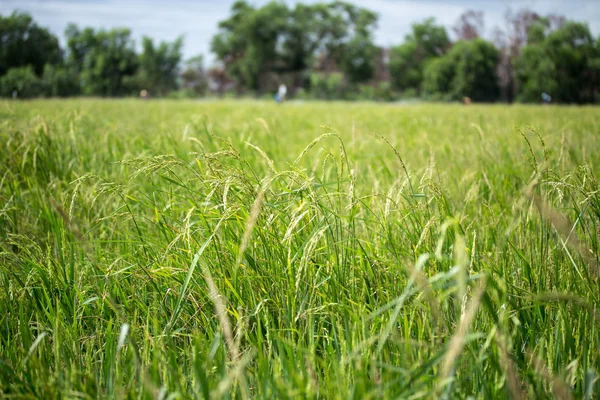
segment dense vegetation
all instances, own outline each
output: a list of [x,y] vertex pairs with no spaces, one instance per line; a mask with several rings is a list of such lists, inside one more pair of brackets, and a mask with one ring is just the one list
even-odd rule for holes
[[197,75],[197,59],[190,59],[182,73],[181,66],[183,38],[179,38],[172,43],[163,42],[156,45],[151,38],[143,37],[142,50],[138,55],[129,29],[97,30],[90,28],[81,29],[72,23],[65,31],[67,50],[60,49],[58,41],[47,29],[39,27],[29,15],[15,12],[9,17],[0,17],[0,33],[2,41],[2,51],[0,55],[0,96],[11,97],[14,92],[18,97],[55,96],[62,97],[80,95],[107,96],[125,96],[135,94],[145,88],[151,89],[155,96],[165,95],[181,86],[194,94],[202,94],[205,89],[204,75]]
[[15,398],[318,398],[598,398],[600,391],[600,301],[598,287],[600,236],[599,145],[600,114],[594,108],[471,106],[447,105],[407,106],[337,103],[277,104],[259,102],[55,101],[2,102],[0,116],[0,397]]
[[[542,93],[547,93],[558,103],[596,103],[600,101],[600,38],[594,38],[587,25],[554,15],[543,16],[528,10],[505,14],[504,29],[495,28],[493,35],[485,34],[482,12],[466,11],[453,26],[455,41],[451,40],[446,28],[431,18],[415,23],[402,42],[389,48],[380,48],[373,42],[379,16],[370,10],[340,1],[293,5],[275,1],[259,7],[242,0],[235,2],[228,17],[218,23],[218,31],[210,43],[217,63],[206,71],[200,55],[182,64],[182,38],[170,43],[155,44],[151,38],[144,37],[139,53],[128,29],[97,30],[70,25],[65,32],[67,47],[61,50],[58,40],[47,30],[35,24],[29,15],[15,12],[10,16],[0,17],[2,48],[0,55],[0,95],[25,97],[90,95],[97,96],[136,96],[143,88],[153,96],[196,97],[208,94],[271,95],[282,82],[288,85],[291,95],[298,98],[395,100],[399,97],[457,101],[467,97],[475,101],[540,102]],[[483,39],[493,36],[493,42]]]

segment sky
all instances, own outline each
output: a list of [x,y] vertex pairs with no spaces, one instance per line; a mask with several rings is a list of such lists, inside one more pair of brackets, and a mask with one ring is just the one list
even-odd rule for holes
[[[225,19],[234,0],[23,0],[0,0],[0,15],[6,15],[18,10],[29,12],[38,24],[48,28],[64,42],[63,32],[68,23],[97,28],[129,27],[138,45],[142,36],[149,36],[157,40],[171,41],[184,34],[184,59],[203,53],[209,64],[215,58],[210,52],[210,40],[217,31],[218,21]],[[433,16],[450,31],[457,18],[467,9],[481,10],[485,13],[486,34],[490,36],[493,28],[504,25],[504,15],[507,9],[515,11],[522,8],[529,8],[543,15],[551,13],[563,15],[570,19],[587,22],[595,36],[600,35],[600,0],[346,0],[356,5],[367,8],[380,14],[375,39],[377,44],[385,47],[401,43],[414,22]],[[249,0],[250,4],[261,5],[269,0]],[[293,5],[298,0],[280,0]],[[318,0],[305,0],[304,3],[312,3]]]

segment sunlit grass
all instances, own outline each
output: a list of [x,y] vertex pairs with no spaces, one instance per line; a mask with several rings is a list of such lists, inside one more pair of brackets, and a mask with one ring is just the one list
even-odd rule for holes
[[0,107],[0,396],[23,398],[239,398],[382,398],[595,398],[599,395],[600,297],[599,289],[600,191],[596,178],[599,171],[600,114],[596,108],[319,103],[118,101],[117,100],[3,102]]

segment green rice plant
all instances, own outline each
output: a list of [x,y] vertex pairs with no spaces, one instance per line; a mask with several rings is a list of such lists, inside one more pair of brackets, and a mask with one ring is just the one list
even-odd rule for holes
[[600,193],[597,180],[600,115],[595,108],[511,106],[410,105],[358,103],[288,103],[283,106],[257,101],[220,102],[105,100],[4,101],[0,108],[0,397],[13,398],[461,398],[596,398],[600,392],[600,320],[598,287],[600,226]]

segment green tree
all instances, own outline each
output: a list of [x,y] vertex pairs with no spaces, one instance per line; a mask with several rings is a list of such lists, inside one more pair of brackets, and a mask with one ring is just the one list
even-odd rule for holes
[[316,53],[323,57],[328,58],[335,64],[339,64],[343,62],[344,57],[343,53],[347,50],[349,46],[361,47],[365,44],[371,45],[372,37],[377,24],[378,15],[370,10],[364,9],[342,1],[336,1],[328,4],[324,4],[319,7],[314,8],[315,15],[313,18],[317,21],[313,26],[315,32],[307,31],[306,34],[311,35],[317,38],[316,45]]
[[0,76],[6,74],[9,69],[19,67],[31,66],[33,71],[38,77],[42,75],[45,64],[57,64],[61,62],[62,58],[62,54],[57,38],[46,29],[38,26],[29,14],[25,13],[13,12],[10,16],[6,17],[0,16]]
[[298,5],[293,9],[289,9],[284,3],[271,2],[260,8],[256,8],[241,0],[232,5],[230,17],[219,23],[219,33],[213,38],[211,46],[219,61],[225,65],[228,74],[237,83],[238,87],[261,91],[265,88],[264,77],[270,74],[300,73],[311,67],[323,72],[343,71],[351,81],[362,82],[371,78],[374,70],[373,59],[376,49],[372,42],[373,31],[376,25],[377,14],[341,1],[336,1],[328,4]]
[[456,74],[456,69],[455,60],[450,57],[446,56],[432,59],[427,65],[424,71],[423,88],[424,94],[431,99],[436,100],[452,100],[452,87],[454,78]]
[[361,83],[371,80],[374,75],[376,58],[379,50],[373,43],[373,32],[376,27],[378,15],[366,9],[360,8],[344,2],[334,2],[329,7],[334,11],[330,20],[332,25],[341,28],[337,30],[342,34],[331,44],[325,41],[324,46],[330,48],[330,52],[347,78],[352,83]]
[[314,64],[316,51],[321,45],[322,40],[326,33],[325,21],[327,20],[328,10],[325,4],[306,5],[302,3],[298,3],[293,10],[290,10],[290,16],[284,31],[280,32],[282,36],[280,43],[280,54],[287,71],[294,72],[303,71],[310,67]]
[[498,51],[492,43],[482,39],[475,39],[470,41],[459,41],[453,46],[448,55],[456,63],[455,74],[452,85],[452,94],[454,99],[458,99],[465,96],[470,98],[475,101],[485,101],[489,102],[498,100],[499,92],[498,78],[496,70],[500,57]]
[[139,64],[135,82],[139,89],[146,89],[153,95],[164,95],[177,88],[177,80],[179,72],[179,67],[182,56],[181,50],[183,45],[183,38],[179,37],[173,43],[161,42],[159,46],[155,46],[153,40],[148,37],[144,37],[142,41],[142,52],[139,57]]
[[351,83],[362,83],[370,80],[374,75],[376,58],[379,50],[373,43],[371,39],[367,36],[359,35],[352,39],[344,46],[344,50],[342,54],[341,67]]
[[551,95],[554,101],[568,103],[585,103],[597,101],[600,88],[600,46],[593,38],[586,24],[568,21],[557,29],[545,31],[538,26],[530,29],[530,43],[524,47],[517,63],[519,86],[518,100],[528,102],[539,102],[541,93],[545,92]]
[[82,31],[77,26],[70,24],[66,31],[69,54],[68,62],[80,75],[82,90],[84,94],[104,96],[117,96],[129,94],[133,91],[131,85],[133,75],[137,72],[138,62],[130,30],[124,28],[114,29],[109,31],[87,28]]
[[377,19],[376,14],[366,10],[341,1],[337,1],[329,3],[320,3],[307,5],[299,3],[293,10],[289,10],[289,17],[287,23],[279,32],[280,38],[278,51],[284,62],[284,71],[296,72],[315,67],[319,69],[335,69],[341,61],[343,56],[344,46],[354,38],[370,38]]
[[395,88],[400,90],[415,89],[417,92],[421,90],[423,79],[423,72],[428,61],[444,54],[450,46],[450,42],[446,30],[443,26],[435,25],[435,18],[430,18],[420,23],[413,24],[411,33],[407,35],[403,44],[391,48],[389,54],[390,59],[389,65],[391,80]]
[[465,40],[455,43],[449,52],[445,55],[428,63],[424,73],[425,79],[423,86],[426,95],[448,99],[457,100],[463,97],[468,97],[475,101],[497,101],[499,94],[498,79],[496,69],[499,59],[499,51],[489,42],[479,38],[471,40]]
[[279,60],[277,56],[277,48],[282,46],[280,33],[284,28],[290,11],[285,4],[272,2],[258,9],[251,6],[245,1],[239,0],[234,3],[231,10],[231,17],[219,23],[219,32],[213,39],[211,45],[212,51],[216,54],[218,59],[223,62],[229,75],[234,79],[239,86],[254,90],[260,90],[260,74],[275,69]]
[[551,59],[546,56],[544,45],[528,45],[522,51],[517,64],[519,85],[518,100],[525,102],[540,102],[542,92],[550,93],[556,96],[558,86],[555,77],[556,75],[555,66]]

